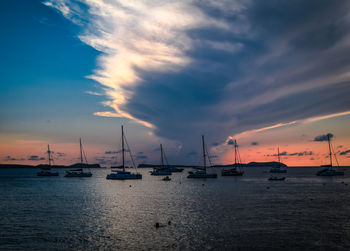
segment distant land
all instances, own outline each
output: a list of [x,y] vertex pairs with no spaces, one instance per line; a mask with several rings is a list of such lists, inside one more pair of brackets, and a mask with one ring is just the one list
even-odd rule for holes
[[[46,164],[32,165],[10,164],[0,164],[0,168],[45,168],[49,167],[54,168],[70,168],[74,169],[81,168],[105,168],[103,167],[102,167],[98,164],[87,164],[75,163],[77,164],[69,165],[52,165],[50,166]],[[251,162],[247,164],[240,164],[241,167],[276,167],[280,165],[282,167],[287,167],[287,165],[283,163],[275,162]],[[147,164],[140,164],[139,163],[138,168],[156,168],[161,167],[161,165]],[[188,165],[169,165],[169,167],[190,168],[195,168],[200,166]],[[234,165],[235,164],[231,164],[227,165],[214,165],[211,167],[220,168],[224,168],[233,167]]]
[[[240,164],[240,167],[276,167],[280,166],[283,167],[287,167],[287,165],[283,163],[275,162],[249,162],[251,163],[244,164]],[[49,167],[54,168],[59,168],[57,169],[64,168],[69,168],[73,169],[84,168],[107,168],[103,166],[100,166],[100,164],[85,164],[75,163],[77,164],[69,165],[52,165]],[[0,164],[0,168],[46,168],[50,166],[46,164],[33,165],[13,164]],[[156,168],[161,167],[161,165],[149,164],[140,164],[139,163],[138,168]],[[190,165],[169,165],[169,167],[190,168],[195,168],[200,166]],[[226,165],[214,165],[210,167],[219,168],[229,168],[234,166],[234,164],[230,164]],[[319,166],[290,166],[291,168],[300,167],[321,167]],[[341,166],[339,167],[346,168],[346,166],[345,166]]]
[[[287,165],[283,163],[275,162],[251,162],[247,164],[240,164],[240,167],[276,167],[280,166],[283,167],[287,167]],[[161,167],[161,165],[147,164],[141,164],[137,166],[139,167],[137,168],[154,168]],[[169,165],[169,167],[173,167],[190,168],[197,167],[199,166],[187,165]],[[232,167],[235,165],[233,164],[230,164],[226,165],[214,165],[210,167],[220,167],[224,168],[228,167]]]

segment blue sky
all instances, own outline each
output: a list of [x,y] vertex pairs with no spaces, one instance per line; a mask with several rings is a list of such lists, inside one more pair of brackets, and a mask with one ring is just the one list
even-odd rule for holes
[[[1,1],[0,24],[3,38],[0,42],[1,95],[0,126],[4,147],[18,145],[18,140],[39,141],[44,145],[48,143],[72,144],[82,137],[100,151],[99,156],[106,150],[114,148],[118,138],[120,125],[125,124],[137,151],[149,156],[149,160],[155,159],[153,149],[162,141],[170,150],[170,160],[178,162],[189,162],[194,160],[201,134],[205,134],[209,145],[217,145],[212,150],[224,163],[228,159],[224,157],[233,149],[227,148],[227,142],[232,138],[269,127],[292,125],[286,134],[295,135],[309,134],[309,143],[315,136],[310,131],[320,134],[331,132],[345,142],[350,138],[341,128],[349,126],[350,99],[349,76],[349,1],[343,1],[178,1],[82,1],[66,0],[22,1]],[[273,137],[278,145],[282,136],[276,131]],[[247,152],[251,141],[255,141],[252,135],[246,139]],[[3,157],[17,153],[3,150]],[[312,130],[304,123],[315,125]],[[338,116],[344,117],[340,126]],[[25,153],[30,156],[40,153]],[[259,147],[265,146],[259,141]]]

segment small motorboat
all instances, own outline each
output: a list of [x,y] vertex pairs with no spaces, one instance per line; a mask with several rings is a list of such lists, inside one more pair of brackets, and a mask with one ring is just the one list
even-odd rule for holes
[[151,175],[155,176],[170,175],[173,173],[168,169],[164,168],[155,168],[154,170],[150,172],[151,174]]
[[270,181],[284,181],[285,179],[285,177],[279,177],[273,176],[268,179]]
[[166,181],[171,181],[171,178],[168,176],[165,177],[161,180]]
[[92,173],[90,172],[84,172],[82,168],[78,169],[66,171],[66,175],[65,173],[64,177],[91,177],[92,175]]

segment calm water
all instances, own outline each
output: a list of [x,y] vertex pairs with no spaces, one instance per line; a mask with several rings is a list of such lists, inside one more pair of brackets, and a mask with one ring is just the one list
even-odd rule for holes
[[[212,250],[282,250],[350,250],[350,169],[344,177],[318,177],[314,175],[317,169],[313,168],[289,168],[285,182],[267,182],[269,175],[264,168],[247,168],[243,177],[223,177],[219,175],[218,179],[198,180],[187,179],[187,169],[182,173],[174,173],[170,182],[161,181],[161,177],[149,176],[149,169],[141,170],[144,179],[131,181],[105,180],[108,169],[92,170],[93,178],[64,178],[62,169],[59,177],[36,177],[37,169],[0,169],[0,250],[94,250],[98,249],[105,250],[121,249],[134,250]],[[157,221],[165,226],[157,229],[153,226]],[[170,219],[172,225],[166,225]]]

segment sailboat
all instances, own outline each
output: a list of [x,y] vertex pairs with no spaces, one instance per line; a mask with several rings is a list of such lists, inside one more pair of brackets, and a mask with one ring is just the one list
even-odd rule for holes
[[[123,124],[121,127],[122,137],[122,166],[118,167],[123,169],[121,170],[112,170],[112,173],[107,175],[106,179],[120,180],[137,179],[142,179],[142,174],[138,173],[132,173],[128,171],[125,171],[125,150],[124,143],[125,137],[123,128]],[[130,153],[131,159],[132,157]]]
[[48,166],[46,167],[41,167],[41,171],[37,173],[37,176],[59,176],[59,173],[57,172],[51,172],[51,162],[52,158],[51,157],[51,153],[49,145],[48,146],[48,151],[47,149],[48,159]]
[[281,165],[280,158],[279,147],[278,150],[278,165],[277,167],[273,167],[270,169],[270,173],[285,173],[288,171],[285,169],[281,169]]
[[217,178],[217,174],[214,173],[210,174],[206,172],[207,167],[206,166],[206,160],[207,152],[205,147],[204,136],[203,134],[202,137],[202,142],[203,160],[203,168],[201,168],[201,169],[191,173],[186,177],[189,178]]
[[[336,160],[337,161],[336,157],[334,153],[332,154],[332,149],[330,140],[330,136],[328,134],[327,137],[329,149],[329,153],[330,163],[329,165],[322,166],[325,167],[329,167],[324,169],[323,169],[317,172],[316,175],[321,176],[343,176],[344,174],[344,172],[339,170],[337,170],[333,168],[332,159],[332,155],[334,155],[334,156]],[[339,168],[339,165],[338,166]]]
[[[84,172],[83,169],[84,166],[88,166],[88,165],[84,150],[83,149],[81,138],[80,138],[79,142],[80,144],[80,168],[72,170],[66,171],[66,173],[64,177],[91,177],[92,175],[92,173],[90,172]],[[85,161],[86,163],[83,162],[83,156],[84,154]]]
[[169,167],[164,165],[164,158],[166,159],[165,153],[164,153],[163,149],[162,144],[160,144],[161,160],[161,167],[156,168],[155,167],[153,171],[151,171],[151,175],[157,176],[166,175],[171,175],[172,173],[169,168]]
[[244,173],[244,171],[240,170],[240,156],[238,148],[238,145],[236,140],[234,140],[235,156],[235,160],[234,167],[230,169],[223,169],[222,172],[222,176],[242,176]]

